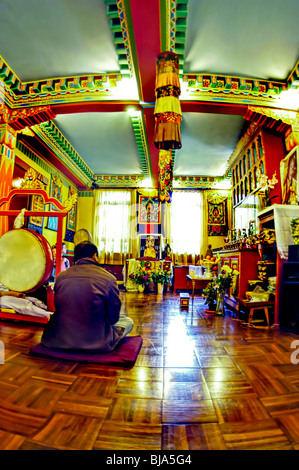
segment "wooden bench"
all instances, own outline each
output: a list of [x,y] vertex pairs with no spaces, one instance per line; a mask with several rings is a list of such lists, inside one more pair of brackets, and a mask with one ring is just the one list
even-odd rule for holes
[[240,306],[242,306],[245,310],[246,312],[247,308],[249,310],[248,319],[249,326],[251,322],[253,317],[254,311],[259,310],[263,310],[264,312],[267,323],[269,326],[269,312],[268,308],[271,306],[274,306],[275,302],[274,301],[270,301],[252,302],[239,299],[237,299],[238,301],[238,311],[240,311]]

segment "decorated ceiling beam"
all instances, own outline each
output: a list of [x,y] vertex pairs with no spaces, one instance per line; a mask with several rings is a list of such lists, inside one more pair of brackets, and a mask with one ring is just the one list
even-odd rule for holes
[[107,187],[130,187],[135,188],[141,185],[143,180],[143,175],[95,175],[94,184],[94,188]]
[[[136,63],[135,70],[138,70],[137,80],[141,101],[144,106],[143,110],[151,161],[153,186],[157,188],[158,182],[158,151],[152,143],[154,128],[154,119],[153,110],[155,99],[156,58],[161,51],[160,0],[153,0],[145,2],[140,2],[140,0],[124,0],[124,2],[130,26],[130,31],[133,31],[131,42],[133,52],[133,62]],[[148,31],[151,31],[151,38],[148,37]],[[153,108],[148,108],[149,104]]]
[[173,176],[173,189],[202,189],[200,190],[208,189],[213,189],[229,177],[227,176],[225,177],[221,176],[217,177],[205,176]]
[[132,126],[135,136],[141,162],[141,166],[143,174],[143,177],[148,177],[152,178],[152,170],[150,157],[147,143],[146,134],[143,116],[142,116],[141,112],[136,112],[131,115]]
[[51,120],[38,126],[34,126],[32,129],[35,133],[63,163],[66,166],[89,187],[91,186],[94,180],[94,175],[92,171],[63,135]]
[[103,0],[107,6],[107,15],[110,20],[110,28],[113,38],[113,40],[118,57],[118,61],[121,75],[124,77],[132,77],[134,74],[133,62],[132,58],[129,34],[128,33],[128,28],[125,8],[123,0]]
[[289,86],[287,81],[277,81],[259,80],[251,78],[238,77],[234,76],[209,74],[194,74],[184,73],[182,78],[184,86],[183,89],[186,95],[193,95],[209,91],[215,93],[222,92],[229,96],[237,95],[250,96],[269,98],[280,95],[281,91],[287,90]]
[[[80,103],[93,104],[103,100],[118,100],[118,90],[123,78],[123,74],[108,74],[67,77],[31,82],[21,82],[8,65],[0,55],[0,79],[5,85],[4,100],[11,109],[24,107],[56,105],[60,106]],[[260,105],[275,107],[279,106],[276,99],[282,91],[292,88],[299,88],[299,67],[298,62],[289,77],[284,81],[271,81],[232,76],[205,74],[193,74],[183,73],[181,86],[182,90],[181,101],[187,100],[245,104]],[[147,75],[149,71],[145,69],[144,74],[140,73],[138,77],[144,102],[154,102],[154,98],[149,91],[149,83],[153,78]]]

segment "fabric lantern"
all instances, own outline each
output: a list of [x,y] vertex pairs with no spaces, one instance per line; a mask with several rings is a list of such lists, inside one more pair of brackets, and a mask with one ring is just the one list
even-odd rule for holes
[[155,88],[156,94],[156,101],[154,113],[155,120],[154,144],[159,150],[159,184],[158,193],[160,202],[171,202],[172,194],[173,165],[172,154],[172,149],[181,149],[181,139],[180,124],[182,119],[182,115],[179,97],[180,93],[179,70],[179,56],[172,52],[167,51],[162,53],[157,57],[156,72],[156,84]]
[[163,52],[158,56],[156,68],[156,101],[154,113],[155,115],[155,124],[154,143],[157,148],[165,150],[181,148],[181,142],[180,123],[182,119],[182,115],[179,97],[180,93],[179,70],[179,56],[172,52]]

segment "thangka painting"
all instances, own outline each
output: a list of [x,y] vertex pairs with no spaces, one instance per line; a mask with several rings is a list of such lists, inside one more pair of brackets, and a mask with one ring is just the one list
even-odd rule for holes
[[295,149],[281,161],[280,166],[281,183],[282,195],[282,204],[298,205],[298,200],[297,200],[299,180],[298,163],[298,153],[297,149]]
[[226,236],[228,231],[227,216],[227,196],[220,196],[216,194],[212,194],[214,195],[208,197],[207,201],[208,209],[208,236]]
[[138,224],[160,224],[160,205],[158,199],[158,197],[154,197],[140,196],[139,201],[139,217]]
[[[55,198],[61,202],[62,200],[62,188],[63,184],[61,179],[57,176],[56,175],[52,175],[52,177],[50,187],[50,197],[54,197]],[[58,218],[56,217],[48,217],[47,228],[48,229],[55,231],[57,231],[58,223]],[[52,211],[58,209],[53,205],[51,205],[50,210]]]
[[[76,228],[76,204],[74,204],[72,208],[68,213],[67,216],[66,229],[65,240],[73,243],[73,239]],[[75,192],[75,190],[71,187],[69,187],[69,193],[68,197],[70,198]]]
[[[40,234],[42,234],[43,222],[43,216],[39,216],[35,215],[31,216],[28,222],[28,228],[35,231]],[[44,211],[44,200],[42,196],[37,194],[32,196],[31,201],[31,205],[30,210],[33,211],[37,211],[41,212]]]

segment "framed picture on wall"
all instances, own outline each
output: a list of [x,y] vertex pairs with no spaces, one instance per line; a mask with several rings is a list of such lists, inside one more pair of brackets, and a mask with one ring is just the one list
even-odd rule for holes
[[160,224],[160,205],[158,197],[154,197],[140,196],[139,201],[139,209],[138,224]]
[[140,235],[139,236],[139,256],[142,257],[149,257],[159,259],[161,255],[161,235],[159,234],[142,234]]
[[298,205],[298,199],[297,201],[299,183],[298,160],[299,155],[298,146],[292,150],[280,163],[281,186],[282,192],[282,204],[287,204]]
[[207,223],[208,231],[208,236],[226,236],[228,228],[227,219],[227,196],[221,196],[216,193],[211,195],[207,197],[208,219],[208,225]]
[[[43,220],[44,220],[43,216],[39,216],[35,215],[29,218],[28,223],[28,228],[42,234],[43,224]],[[42,212],[44,209],[44,200],[42,196],[37,194],[33,195],[32,195],[31,199],[30,208],[31,211],[37,211]]]
[[[61,179],[57,176],[56,175],[52,175],[50,186],[49,196],[55,198],[61,202],[62,200],[62,189],[63,183]],[[46,228],[50,230],[57,231],[58,223],[58,218],[56,217],[48,217],[47,226]],[[57,209],[54,205],[50,205],[50,210],[53,211],[57,210]]]

